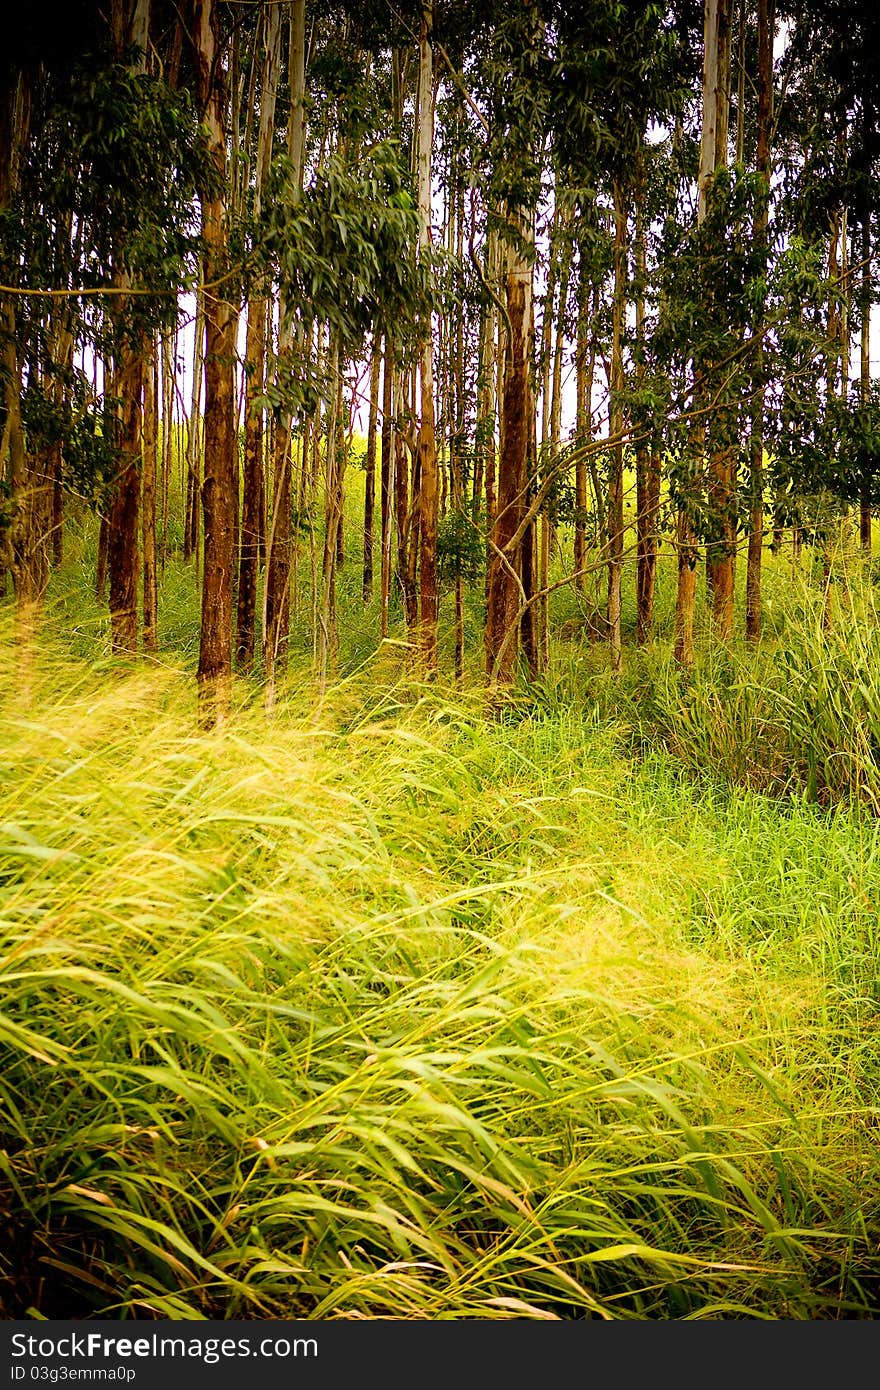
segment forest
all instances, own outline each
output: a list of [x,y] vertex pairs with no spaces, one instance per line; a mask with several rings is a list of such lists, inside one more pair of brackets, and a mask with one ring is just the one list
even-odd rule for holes
[[863,0],[74,0],[6,17],[0,87],[0,1318],[869,1320],[880,1314],[880,568],[880,405],[876,345],[880,10]]

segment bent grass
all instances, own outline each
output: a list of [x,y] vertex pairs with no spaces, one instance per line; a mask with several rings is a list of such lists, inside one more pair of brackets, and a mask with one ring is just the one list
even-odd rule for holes
[[872,1316],[878,1298],[876,945],[880,860],[876,833],[854,815],[693,788],[664,755],[633,765],[595,722],[559,708],[506,723],[487,719],[477,698],[401,685],[378,692],[367,668],[315,709],[294,694],[270,722],[244,706],[222,736],[196,734],[191,684],[171,668],[107,677],[48,639],[33,658],[25,705],[10,640],[3,641],[0,813],[0,1223],[4,1316],[666,1318]]

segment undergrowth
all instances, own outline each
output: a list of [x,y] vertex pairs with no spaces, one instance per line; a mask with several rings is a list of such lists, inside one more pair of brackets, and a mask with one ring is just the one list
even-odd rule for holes
[[[621,750],[647,709],[635,683],[602,704],[598,672],[579,703],[554,699],[552,683],[512,718],[491,718],[481,696],[390,679],[387,652],[314,705],[296,679],[270,722],[245,688],[223,734],[197,734],[191,678],[173,666],[116,672],[75,655],[76,638],[45,635],[26,662],[2,634],[0,773],[0,1258],[3,1316],[188,1317],[871,1318],[880,1294],[876,931],[880,856],[874,817],[792,798],[785,804],[712,775],[695,784],[670,737],[636,760]],[[692,691],[656,678],[653,699],[691,701],[706,727],[715,719]]]

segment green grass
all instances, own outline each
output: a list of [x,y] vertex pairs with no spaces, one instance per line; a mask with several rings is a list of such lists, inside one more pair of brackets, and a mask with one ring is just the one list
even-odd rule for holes
[[[161,664],[124,668],[108,661],[105,618],[91,597],[87,547],[74,533],[41,639],[22,653],[8,620],[0,633],[0,1307],[3,1317],[873,1318],[880,1302],[878,931],[880,836],[870,797],[870,745],[839,785],[814,775],[793,721],[769,718],[767,690],[795,702],[796,671],[811,692],[825,669],[828,724],[812,735],[828,748],[873,696],[838,690],[832,675],[858,640],[868,672],[874,640],[866,617],[813,642],[815,594],[798,589],[759,658],[704,652],[692,682],[675,677],[662,639],[612,682],[600,652],[579,640],[556,643],[548,679],[493,716],[480,692],[414,684],[393,645],[372,655],[375,612],[359,610],[352,564],[340,681],[317,706],[309,695],[305,641],[273,719],[265,718],[256,685],[240,684],[233,719],[220,735],[197,732],[192,674],[195,624],[191,578],[172,556],[164,574]],[[760,759],[747,745],[766,724]]]

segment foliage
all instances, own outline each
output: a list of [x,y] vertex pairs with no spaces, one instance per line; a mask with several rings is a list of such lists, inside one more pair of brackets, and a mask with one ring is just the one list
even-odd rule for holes
[[288,161],[280,159],[275,162],[258,248],[268,261],[279,265],[282,286],[296,303],[306,323],[318,319],[328,323],[345,351],[352,351],[372,331],[412,337],[416,323],[429,304],[428,264],[416,262],[417,214],[398,147],[391,141],[380,141],[361,153],[354,168],[341,155],[331,158],[301,195],[290,186]]
[[116,411],[119,404],[118,399],[106,393],[96,402],[91,384],[81,371],[72,371],[69,389],[61,403],[51,391],[37,381],[30,381],[22,397],[22,419],[31,451],[39,457],[59,444],[64,485],[76,496],[99,502],[103,499],[118,470],[120,455],[114,440]]
[[485,569],[486,550],[484,538],[485,531],[479,517],[475,519],[470,510],[463,508],[451,508],[440,521],[438,527],[437,550],[438,571],[442,582],[459,579],[471,585],[477,581]]
[[[109,350],[117,333],[141,332],[175,322],[178,290],[193,281],[198,240],[195,197],[216,181],[190,96],[147,73],[93,59],[55,78],[41,94],[42,106],[19,196],[4,224],[3,260],[15,256],[25,269],[28,288],[106,287],[123,275],[152,293],[109,305],[108,318],[88,316],[81,320],[81,332],[91,325],[93,340]],[[46,226],[58,228],[58,235],[46,236]]]

